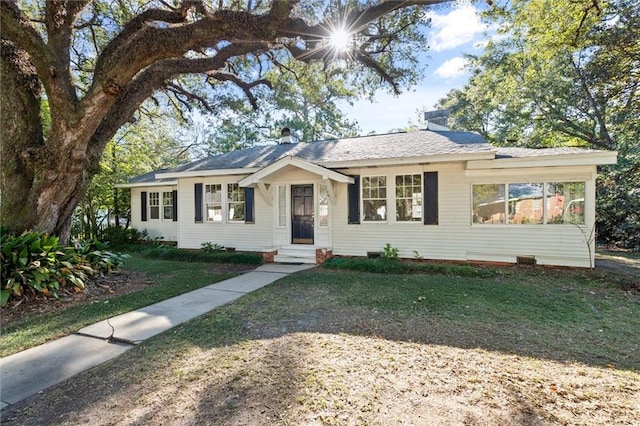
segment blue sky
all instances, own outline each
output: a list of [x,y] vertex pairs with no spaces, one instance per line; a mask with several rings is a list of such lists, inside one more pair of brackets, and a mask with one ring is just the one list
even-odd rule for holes
[[431,28],[427,29],[430,48],[428,54],[423,56],[421,65],[424,69],[424,77],[422,83],[411,91],[406,92],[397,97],[389,94],[382,90],[375,96],[375,102],[363,101],[357,102],[353,106],[341,105],[341,110],[351,119],[357,120],[361,129],[361,134],[367,134],[371,132],[381,133],[407,126],[410,122],[417,123],[418,117],[417,110],[426,107],[430,108],[451,89],[462,88],[469,78],[470,74],[462,69],[464,62],[463,54],[480,54],[491,33],[485,24],[481,22],[478,6],[468,1],[458,1],[449,6],[442,6],[427,13],[431,20]]

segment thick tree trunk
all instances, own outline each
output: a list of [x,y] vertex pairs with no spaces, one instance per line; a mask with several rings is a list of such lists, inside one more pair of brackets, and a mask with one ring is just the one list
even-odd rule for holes
[[9,43],[2,41],[1,77],[3,87],[11,87],[11,90],[0,90],[0,100],[2,109],[0,130],[2,165],[0,220],[11,232],[20,233],[27,230],[37,230],[60,236],[63,242],[68,241],[72,213],[79,200],[85,192],[92,177],[97,171],[98,158],[87,158],[85,150],[64,148],[73,145],[77,137],[75,128],[57,129],[49,134],[45,145],[40,114],[41,101],[39,81],[26,55]]
[[30,189],[34,181],[33,158],[42,147],[44,142],[40,117],[40,85],[35,70],[31,65],[25,53],[10,43],[2,41],[1,49],[0,76],[3,88],[0,92],[0,106],[2,111],[0,115],[0,154],[2,159],[0,186],[1,199],[0,208],[0,223],[12,232],[20,232],[32,228],[35,217],[35,202],[31,195]]

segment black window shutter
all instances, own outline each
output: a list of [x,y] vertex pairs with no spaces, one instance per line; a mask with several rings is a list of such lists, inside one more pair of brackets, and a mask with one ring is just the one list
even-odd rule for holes
[[245,223],[255,223],[254,218],[254,188],[246,187],[245,190]]
[[172,193],[172,213],[173,221],[177,221],[178,219],[177,215],[178,209],[178,207],[177,190],[173,190]]
[[354,184],[348,184],[348,224],[360,224],[360,202],[359,204],[360,196],[360,176],[350,176],[354,178]]
[[147,221],[147,192],[142,190],[141,195],[141,221]]
[[424,172],[424,225],[438,225],[438,172]]
[[194,196],[195,218],[195,223],[203,223],[203,183],[196,183],[194,186]]

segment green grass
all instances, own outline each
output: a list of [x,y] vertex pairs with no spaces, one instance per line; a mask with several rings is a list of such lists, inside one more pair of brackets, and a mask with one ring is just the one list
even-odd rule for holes
[[60,312],[31,317],[5,327],[0,338],[0,356],[6,356],[38,345],[55,338],[74,332],[87,325],[185,293],[231,277],[235,275],[231,273],[217,273],[207,272],[207,263],[189,263],[173,261],[143,259],[139,255],[135,255],[125,261],[125,269],[144,273],[151,281],[157,284],[136,292],[112,298],[72,307]]
[[[178,339],[173,343],[163,342],[157,350],[178,350],[179,345],[214,347],[222,344],[266,336],[275,336],[298,329],[376,335],[396,340],[420,341],[459,347],[474,347],[539,357],[640,370],[640,347],[636,334],[640,327],[640,294],[632,291],[623,291],[615,276],[586,270],[493,268],[448,265],[444,267],[432,266],[424,273],[386,274],[319,268],[290,276],[176,329],[169,339]],[[87,324],[197,288],[224,278],[206,273],[204,264],[142,259],[136,256],[127,262],[127,269],[144,272],[162,285],[111,300],[107,303],[97,303],[71,308],[62,313],[30,319],[7,328],[2,338],[2,356],[76,330]],[[155,346],[150,340],[148,348],[153,352]]]
[[162,351],[183,346],[215,347],[258,337],[274,337],[294,331],[322,331],[339,332],[380,336],[387,339],[425,342],[465,348],[474,347],[521,355],[602,366],[609,365],[625,369],[640,370],[640,347],[636,334],[640,327],[640,295],[636,292],[626,292],[603,276],[584,271],[506,269],[490,278],[480,278],[424,274],[384,274],[329,270],[318,268],[287,277],[270,286],[250,294],[228,306],[223,307],[180,328],[159,345],[150,345]]

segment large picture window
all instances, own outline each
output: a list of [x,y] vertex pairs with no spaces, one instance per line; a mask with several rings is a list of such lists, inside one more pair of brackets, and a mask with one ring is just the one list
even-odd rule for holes
[[160,219],[160,197],[159,192],[149,192],[149,215],[150,219]]
[[508,210],[508,224],[543,224],[543,193],[544,185],[541,183],[516,183],[514,184],[508,184],[508,195],[509,199]]
[[585,224],[584,209],[584,204],[585,186],[583,182],[576,182],[574,183],[547,183],[546,192],[547,223],[554,224]]
[[227,184],[227,194],[228,216],[228,221],[245,221],[245,193],[244,189],[239,187],[240,186],[236,183],[232,184]]
[[206,220],[210,222],[222,222],[223,216],[222,195],[222,191],[221,184],[210,184],[205,186],[205,194],[206,216]]
[[387,180],[386,176],[370,176],[362,178],[362,191],[363,221],[387,221]]
[[398,175],[395,179],[396,203],[396,221],[422,221],[422,174],[409,174],[407,175]]
[[472,186],[472,211],[473,223],[484,224],[584,224],[584,200],[585,186],[584,182],[552,182],[548,183],[520,183],[498,184],[484,184]]
[[473,223],[505,224],[505,184],[485,184],[483,185],[473,185]]

